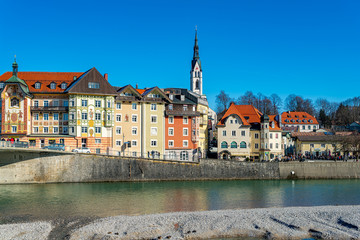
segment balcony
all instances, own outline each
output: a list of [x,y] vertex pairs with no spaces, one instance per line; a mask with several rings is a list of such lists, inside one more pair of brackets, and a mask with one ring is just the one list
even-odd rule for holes
[[117,95],[116,100],[125,101],[131,101],[129,102],[134,101],[136,100],[135,96],[118,96]]
[[30,110],[35,112],[36,111],[52,111],[63,112],[67,112],[69,109],[69,107],[61,106],[32,106],[31,105]]
[[165,113],[165,115],[180,116],[200,116],[200,113],[196,111],[192,111],[188,110],[187,111],[179,110],[166,110]]

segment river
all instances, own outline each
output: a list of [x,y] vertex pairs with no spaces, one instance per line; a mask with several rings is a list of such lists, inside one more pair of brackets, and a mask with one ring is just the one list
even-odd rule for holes
[[238,180],[234,181],[195,181],[173,182],[146,182],[96,183],[46,184],[0,185],[0,219],[9,218],[30,219],[47,219],[73,217],[102,217],[120,215],[135,215],[159,213],[182,211],[196,211],[230,209],[261,208],[297,206],[344,205],[360,205],[360,180]]

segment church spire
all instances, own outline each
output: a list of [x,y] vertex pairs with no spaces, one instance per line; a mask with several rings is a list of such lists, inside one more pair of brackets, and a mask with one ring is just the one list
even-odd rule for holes
[[15,57],[13,65],[12,63],[13,71],[13,76],[16,76],[17,78],[18,69],[18,65],[16,61],[16,54]]
[[197,35],[197,27],[196,25],[195,32],[195,37],[194,52],[193,59],[199,59],[199,49]]

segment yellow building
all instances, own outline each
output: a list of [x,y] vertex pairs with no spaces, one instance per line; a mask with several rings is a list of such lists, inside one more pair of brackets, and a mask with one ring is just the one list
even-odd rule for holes
[[337,154],[342,154],[341,149],[341,144],[338,137],[333,135],[312,135],[308,136],[300,135],[295,138],[295,142],[296,154],[299,155],[308,157],[313,156],[313,157],[326,156],[334,156]]

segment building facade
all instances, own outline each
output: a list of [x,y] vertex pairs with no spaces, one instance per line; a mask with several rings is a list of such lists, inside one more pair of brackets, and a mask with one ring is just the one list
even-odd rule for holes
[[310,132],[315,131],[319,129],[319,124],[316,118],[305,112],[296,112],[286,111],[288,112],[283,112],[281,115],[281,122],[282,126],[287,127],[298,127],[298,131],[301,132]]

